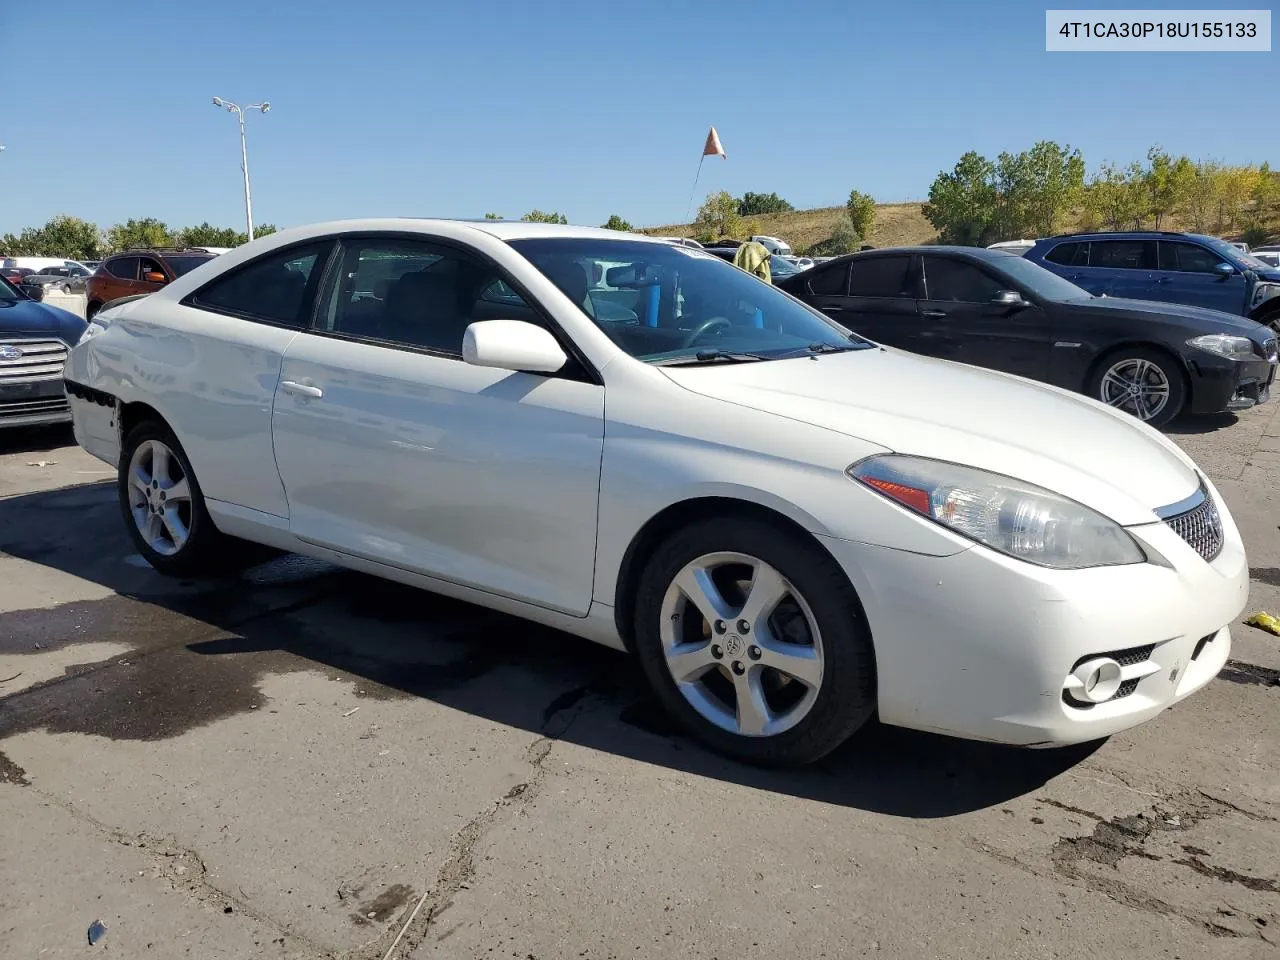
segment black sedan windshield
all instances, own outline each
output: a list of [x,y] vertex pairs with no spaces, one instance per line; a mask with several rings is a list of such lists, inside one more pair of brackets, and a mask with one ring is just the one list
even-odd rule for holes
[[627,353],[646,362],[672,361],[682,357],[699,358],[771,359],[871,346],[774,287],[712,255],[694,249],[665,243],[589,238],[540,238],[511,241],[511,246],[528,259]]
[[1093,295],[1086,290],[1029,260],[1013,255],[988,261],[990,266],[1010,277],[1024,289],[1045,300],[1060,301],[1091,298]]

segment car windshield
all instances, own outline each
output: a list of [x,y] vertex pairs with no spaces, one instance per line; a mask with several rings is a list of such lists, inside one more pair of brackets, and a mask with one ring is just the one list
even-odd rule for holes
[[1207,245],[1237,267],[1242,269],[1259,270],[1266,270],[1270,269],[1269,265],[1226,241],[1216,238],[1208,237],[1203,239]]
[[180,277],[213,258],[206,256],[174,255],[165,258],[175,275]]
[[1045,300],[1062,301],[1092,297],[1093,295],[1083,288],[1020,256],[1010,255],[993,258],[988,265],[1011,277],[1014,281],[1033,294]]
[[569,237],[514,240],[510,244],[571,299],[624,351],[645,362],[712,359],[778,359],[834,350],[869,348],[873,346],[767,283],[714,256],[695,249],[658,242]]
[[799,268],[789,261],[778,255],[774,255],[770,257],[770,270],[772,276],[791,276],[800,272]]

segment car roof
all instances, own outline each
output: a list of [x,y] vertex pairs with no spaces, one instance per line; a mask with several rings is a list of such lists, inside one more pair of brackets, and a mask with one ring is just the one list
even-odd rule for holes
[[889,247],[866,251],[859,251],[837,257],[821,266],[827,266],[831,263],[855,259],[867,259],[889,255],[935,254],[952,255],[992,262],[1001,262],[1010,258],[1021,259],[1020,255],[1001,249],[992,249],[959,245],[917,245],[909,246]]
[[402,231],[407,233],[430,232],[434,226],[447,226],[454,230],[460,227],[489,235],[503,241],[546,238],[587,239],[606,239],[615,241],[649,242],[670,246],[668,241],[645,235],[597,227],[517,221],[414,217],[393,218],[363,218],[319,222],[285,229],[271,235],[294,242],[334,234],[366,232]]
[[1218,240],[1218,238],[1193,233],[1174,231],[1104,231],[1062,234],[1040,240],[1037,245],[1049,242],[1118,239],[1175,239],[1201,241]]

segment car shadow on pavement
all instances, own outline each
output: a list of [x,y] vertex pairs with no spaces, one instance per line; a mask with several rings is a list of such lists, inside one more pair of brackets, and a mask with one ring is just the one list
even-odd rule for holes
[[0,738],[31,729],[92,734],[118,739],[157,740],[266,704],[258,682],[267,675],[325,668],[354,682],[357,696],[383,700],[424,699],[527,732],[654,765],[817,801],[906,817],[935,818],[990,807],[1030,792],[1086,758],[1098,744],[1051,751],[1018,750],[871,724],[825,760],[807,769],[775,771],[747,767],[709,752],[679,731],[648,693],[631,657],[553,630],[428,593],[301,558],[284,556],[231,579],[174,582],[144,567],[125,533],[111,483],[103,483],[0,499],[0,551],[105,586],[115,595],[57,607],[0,614],[0,654],[26,654],[89,642],[123,644],[129,654],[66,669],[66,675],[0,699]]
[[1172,422],[1161,428],[1164,433],[1172,435],[1198,435],[1212,433],[1225,429],[1239,422],[1239,418],[1236,414],[1228,412],[1221,412],[1216,414],[1197,416],[1184,414],[1176,418]]

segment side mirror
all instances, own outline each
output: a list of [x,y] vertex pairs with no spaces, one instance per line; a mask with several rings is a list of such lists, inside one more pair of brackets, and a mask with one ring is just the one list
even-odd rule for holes
[[43,301],[45,296],[45,290],[42,285],[34,284],[18,284],[19,290],[31,299],[38,301]]
[[145,282],[166,284],[167,279],[164,273],[150,271],[143,274],[143,279]]
[[520,372],[553,373],[563,368],[568,359],[565,353],[552,334],[543,328],[524,321],[498,319],[474,322],[467,327],[463,339],[463,358],[468,364]]
[[991,303],[995,305],[1007,307],[1024,307],[1029,305],[1019,292],[1011,290],[1001,290],[993,297]]
[[1214,267],[1214,272],[1223,277],[1229,277],[1235,275],[1236,269],[1230,263],[1224,262],[1219,262]]

